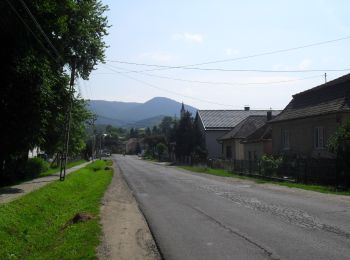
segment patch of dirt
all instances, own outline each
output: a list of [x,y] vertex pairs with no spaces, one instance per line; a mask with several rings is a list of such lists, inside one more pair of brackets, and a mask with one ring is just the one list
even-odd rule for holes
[[161,258],[148,226],[142,214],[139,209],[136,201],[124,180],[118,168],[113,165],[114,173],[112,181],[103,199],[101,209],[101,221],[103,232],[100,245],[97,249],[97,254],[99,259],[108,259],[129,260],[134,259],[157,260]]
[[75,224],[90,221],[88,220],[96,219],[94,218],[96,217],[89,213],[81,213],[83,212],[75,214],[73,218],[72,218],[63,226],[62,230],[63,230],[69,226]]

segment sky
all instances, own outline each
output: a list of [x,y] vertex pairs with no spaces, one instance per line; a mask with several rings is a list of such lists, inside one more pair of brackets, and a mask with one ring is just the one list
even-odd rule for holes
[[[350,1],[332,0],[326,1],[318,0],[298,1],[274,0],[256,1],[219,0],[215,1],[205,0],[149,1],[133,0],[118,1],[112,0],[101,0],[110,7],[107,15],[110,26],[109,34],[105,39],[108,46],[105,64],[99,64],[90,76],[88,81],[79,80],[78,83],[82,96],[87,99],[133,102],[144,102],[154,97],[167,97],[201,109],[242,109],[247,104],[253,109],[283,109],[291,99],[292,95],[324,83],[326,72],[328,81],[350,72],[350,38],[305,48],[242,59],[247,56],[287,49],[343,38],[350,37],[350,21],[349,17]],[[210,62],[219,60],[227,61],[195,66],[203,70],[176,68],[161,69],[157,67],[129,64],[120,62],[167,66],[183,66]],[[272,72],[236,71],[238,70],[267,70]],[[321,70],[304,72],[283,72],[288,71]],[[329,71],[348,69],[344,71]]]

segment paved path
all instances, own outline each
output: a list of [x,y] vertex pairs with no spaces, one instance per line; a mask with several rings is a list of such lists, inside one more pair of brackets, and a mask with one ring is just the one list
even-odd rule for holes
[[[53,174],[48,176],[34,179],[30,181],[24,182],[20,184],[12,186],[1,188],[0,189],[0,204],[2,203],[6,203],[14,200],[24,195],[42,187],[50,183],[59,179],[59,173],[55,174]],[[78,165],[66,170],[66,175],[67,175],[79,169],[84,167],[91,162],[87,162],[82,164]]]
[[117,156],[117,162],[124,176],[134,193],[145,216],[157,243],[165,259],[350,259],[350,197],[329,195],[272,185],[258,184],[248,181],[231,178],[225,178],[203,174],[194,173],[172,167],[163,166],[140,160],[136,157],[128,156]]

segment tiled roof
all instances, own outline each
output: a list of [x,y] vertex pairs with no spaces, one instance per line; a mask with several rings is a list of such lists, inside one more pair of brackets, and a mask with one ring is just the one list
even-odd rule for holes
[[[243,120],[249,116],[254,115],[262,115],[266,116],[268,110],[247,110],[249,111],[243,110],[198,110],[198,115],[203,125],[206,130],[215,129],[229,129],[233,128]],[[276,115],[280,113],[280,111],[274,110],[272,112],[273,115]]]
[[259,128],[251,134],[245,138],[245,142],[251,142],[263,140],[270,139],[272,138],[272,126],[269,124],[265,123],[264,125]]
[[305,91],[294,95],[292,100],[286,107],[275,119],[270,121],[273,122],[288,120],[307,117],[314,116],[331,113],[342,111],[350,111],[350,73],[344,76],[324,84]]
[[219,140],[226,140],[236,138],[245,138],[251,134],[257,129],[264,125],[265,124],[267,120],[267,116],[265,115],[251,115],[253,116],[249,116],[238,124],[236,127],[218,139]]

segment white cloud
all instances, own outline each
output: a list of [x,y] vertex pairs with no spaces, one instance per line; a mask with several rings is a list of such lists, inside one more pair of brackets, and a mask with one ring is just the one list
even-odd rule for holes
[[226,55],[231,56],[232,55],[236,55],[240,53],[240,51],[236,49],[226,48],[225,51]]
[[167,52],[159,51],[156,51],[152,52],[148,52],[142,53],[139,57],[142,59],[150,60],[158,62],[165,62],[173,60],[173,55]]
[[304,59],[299,63],[298,68],[298,69],[303,70],[310,68],[311,64],[312,64],[312,60],[308,59]]
[[187,33],[178,33],[173,35],[172,38],[175,40],[182,40],[195,43],[202,43],[204,39],[203,35],[202,34],[194,33],[189,33],[185,32]]

